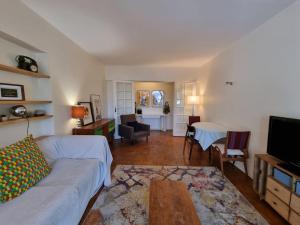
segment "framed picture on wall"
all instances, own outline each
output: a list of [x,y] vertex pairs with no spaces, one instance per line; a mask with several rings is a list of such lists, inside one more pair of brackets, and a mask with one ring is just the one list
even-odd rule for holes
[[148,90],[137,90],[136,93],[136,101],[138,106],[145,107],[149,107],[150,105],[150,91]]
[[92,109],[91,102],[78,102],[78,105],[84,106],[85,110],[85,116],[81,121],[81,125],[83,126],[88,125],[94,122],[93,114],[92,113]]
[[154,90],[151,92],[152,102],[152,107],[163,107],[165,94],[164,95],[164,91],[160,90]]
[[0,101],[20,101],[25,100],[25,96],[24,87],[23,85],[14,84],[0,83]]
[[101,110],[102,108],[101,99],[100,95],[98,95],[92,94],[91,96],[90,94],[90,99],[92,107],[92,111],[93,115],[95,121],[101,120],[102,118]]

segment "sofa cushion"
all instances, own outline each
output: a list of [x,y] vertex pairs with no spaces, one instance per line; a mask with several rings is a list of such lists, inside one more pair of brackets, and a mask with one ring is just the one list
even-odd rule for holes
[[37,185],[41,187],[44,186],[58,186],[56,187],[64,186],[68,186],[70,185],[76,188],[79,198],[83,202],[92,197],[96,192],[99,187],[102,183],[105,175],[101,173],[102,168],[101,165],[102,165],[98,160],[94,159],[70,159],[64,158],[66,159],[60,159],[55,161],[55,162],[52,166],[52,172],[44,179]]
[[5,202],[10,200],[20,195],[26,191],[33,186],[43,178],[48,175],[51,169],[47,163],[42,152],[40,150],[38,146],[34,141],[32,136],[29,136],[16,143],[0,149],[0,202]]
[[77,224],[85,210],[90,199],[97,191],[103,182],[105,175],[103,172],[102,163],[96,159],[71,159],[63,158],[55,161],[52,165],[52,170],[50,174],[36,185],[20,196],[10,201],[0,205],[0,216],[2,224],[11,225],[54,225]]
[[79,201],[76,189],[71,186],[51,187],[43,187],[35,186],[30,189],[20,196],[10,201],[0,205],[0,212],[1,224],[10,225],[33,225],[74,224],[78,224],[78,216],[80,217],[82,215],[78,215],[77,217],[71,216],[75,214],[80,214],[78,201]]

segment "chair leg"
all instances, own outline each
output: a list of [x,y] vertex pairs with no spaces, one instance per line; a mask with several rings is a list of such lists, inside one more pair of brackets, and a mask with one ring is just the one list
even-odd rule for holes
[[208,152],[209,150],[209,164],[212,165],[212,148],[214,147],[210,146]]
[[148,144],[148,136],[146,136],[146,141]]
[[123,137],[121,137],[121,143],[123,143]]
[[187,138],[185,137],[184,141],[183,152],[184,154],[185,151]]
[[184,140],[183,153],[184,155],[186,144],[188,134],[188,130],[187,129]]
[[247,162],[245,158],[244,160],[244,167],[246,175],[248,176]]
[[189,161],[191,158],[193,146],[194,145],[193,140],[190,144],[190,148],[189,157]]
[[222,174],[224,177],[224,167],[222,158],[222,154],[220,152],[219,156],[220,160],[220,165]]

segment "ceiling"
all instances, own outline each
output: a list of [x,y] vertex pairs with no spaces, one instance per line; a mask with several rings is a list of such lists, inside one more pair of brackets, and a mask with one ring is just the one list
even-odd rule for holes
[[22,0],[25,4],[89,53],[97,56],[104,64],[123,65],[185,65],[190,66],[199,65],[210,59],[229,45],[254,29],[296,0]]

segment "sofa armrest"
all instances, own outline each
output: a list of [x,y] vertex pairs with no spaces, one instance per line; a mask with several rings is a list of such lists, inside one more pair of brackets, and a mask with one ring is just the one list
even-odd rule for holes
[[50,136],[41,140],[38,140],[37,143],[45,155],[48,162],[51,163],[58,159],[62,158],[81,159],[88,159],[86,158],[94,159],[98,159],[104,166],[104,173],[106,174],[106,178],[104,182],[105,186],[110,184],[110,168],[112,161],[112,157],[110,149],[107,141],[104,136],[92,135],[66,135],[64,136]]
[[134,128],[130,126],[120,124],[118,128],[119,128],[118,130],[119,136],[123,137],[123,138],[131,140],[133,138],[134,132]]

